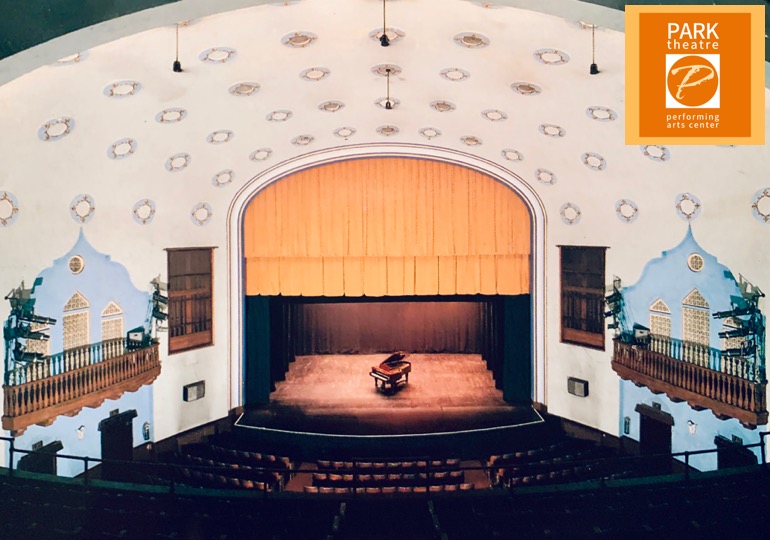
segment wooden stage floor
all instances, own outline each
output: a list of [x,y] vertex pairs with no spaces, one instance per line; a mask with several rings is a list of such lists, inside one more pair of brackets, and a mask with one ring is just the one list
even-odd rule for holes
[[412,366],[408,384],[391,396],[375,390],[374,380],[369,374],[371,367],[380,363],[388,354],[368,355],[322,355],[298,357],[290,367],[285,380],[277,383],[268,405],[247,410],[238,422],[239,426],[322,434],[359,435],[394,435],[454,432],[515,426],[542,422],[542,418],[527,404],[514,405],[504,402],[501,390],[496,389],[492,375],[479,355],[449,354],[414,354],[409,356]]

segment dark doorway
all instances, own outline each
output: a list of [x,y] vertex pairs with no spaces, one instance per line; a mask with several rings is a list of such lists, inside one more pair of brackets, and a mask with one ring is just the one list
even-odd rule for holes
[[729,468],[757,465],[757,456],[750,450],[746,448],[739,442],[728,439],[722,436],[717,436],[714,441],[718,451],[718,470]]
[[100,422],[98,428],[101,433],[101,456],[104,461],[102,465],[102,478],[110,480],[129,481],[130,469],[124,462],[133,461],[133,420],[137,415],[136,410],[130,410],[122,413],[112,415]]
[[57,453],[64,448],[61,442],[57,440],[39,448],[30,454],[27,454],[20,458],[17,465],[17,470],[56,475],[57,473]]
[[649,467],[657,473],[663,474],[671,472],[672,459],[670,455],[672,449],[671,442],[672,426],[674,422],[673,417],[657,408],[646,405],[638,404],[635,409],[640,415],[640,454],[648,457]]

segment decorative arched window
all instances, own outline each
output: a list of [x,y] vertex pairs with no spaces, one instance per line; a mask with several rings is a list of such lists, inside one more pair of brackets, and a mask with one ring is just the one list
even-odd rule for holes
[[101,331],[101,338],[102,342],[117,339],[122,339],[124,335],[124,324],[123,311],[117,303],[111,301],[102,312]]
[[87,345],[90,343],[89,334],[89,310],[90,304],[86,298],[79,292],[75,292],[72,297],[68,300],[64,307],[63,324],[63,350],[68,350]]
[[649,324],[651,336],[650,346],[653,351],[670,356],[671,318],[671,310],[662,299],[658,299],[650,305]]
[[682,301],[682,336],[683,344],[682,359],[709,368],[710,323],[709,310],[709,304],[697,289],[693,289]]

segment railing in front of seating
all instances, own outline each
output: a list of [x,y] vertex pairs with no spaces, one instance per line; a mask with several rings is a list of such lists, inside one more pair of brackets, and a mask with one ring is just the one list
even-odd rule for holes
[[[693,396],[700,396],[711,401],[703,407],[712,408],[711,402],[720,403],[758,416],[754,422],[747,422],[755,425],[767,417],[765,384],[765,380],[756,381],[706,367],[671,356],[658,340],[651,340],[649,347],[616,339],[614,348],[613,365],[626,368],[645,377],[644,381],[633,380],[649,386],[651,380],[666,384],[674,390],[662,390],[669,394],[676,394],[676,388],[690,393],[685,396],[672,395],[668,397],[691,401]],[[671,340],[674,354],[686,350],[676,345],[676,340]]]
[[[107,390],[114,385],[128,381],[139,376],[160,368],[160,361],[157,342],[138,350],[127,350],[125,339],[116,339],[85,347],[69,350],[46,359],[51,361],[45,364],[47,370],[39,371],[31,367],[16,369],[31,369],[25,374],[23,382],[3,386],[4,398],[3,423],[6,430],[24,429],[26,421],[12,427],[5,424],[13,419],[39,412],[52,407],[72,402],[76,403],[77,407],[92,406],[87,402],[78,404],[75,400],[99,392]],[[40,420],[35,418],[30,423],[36,423]]]
[[[185,486],[183,470],[191,468],[200,470],[225,474],[234,470],[230,467],[193,466],[170,463],[106,460],[84,456],[76,456],[56,453],[56,458],[80,461],[83,465],[83,473],[80,478],[85,486],[92,483],[93,473],[89,470],[92,464],[111,465],[123,471],[140,471],[140,476],[152,475],[151,482],[132,481],[128,484],[150,484],[156,486],[163,486],[172,494],[178,491],[181,486]],[[703,473],[691,471],[690,458],[694,456],[719,453],[724,450],[716,447],[711,449],[639,456],[620,456],[612,458],[564,459],[558,462],[562,466],[584,467],[609,461],[615,464],[626,464],[625,469],[629,470],[667,459],[671,461],[680,458],[684,466],[683,472],[674,474],[671,478],[675,481],[690,481],[694,475]],[[471,466],[461,463],[455,467],[432,467],[429,457],[427,471],[459,470],[464,472],[483,471],[491,480],[499,471],[525,467],[538,468],[544,462],[526,462],[504,465],[493,465]],[[593,489],[597,487],[602,488],[612,485],[617,486],[627,481],[631,486],[637,478],[650,475],[649,471],[646,475],[623,476],[611,474],[597,477],[587,481],[587,487]],[[765,439],[770,432],[759,432],[759,442],[739,445],[738,448],[759,450],[758,467],[764,467],[768,465]],[[9,466],[6,474],[12,477],[15,473],[14,465],[16,453],[26,455],[36,453],[34,451],[15,448],[15,439],[11,437],[0,437],[1,441],[9,443]],[[288,470],[283,467],[265,467],[259,469],[265,472],[283,474]],[[260,496],[267,497],[277,493],[266,489],[257,491]],[[335,468],[319,468],[314,472],[332,473],[339,471]],[[507,486],[510,491],[526,490],[528,486],[512,486]],[[205,494],[207,490],[193,487],[193,493]],[[427,497],[435,496],[433,492],[426,490],[422,494]],[[243,490],[231,489],[232,492],[248,493]],[[347,495],[356,496],[358,492],[352,491]],[[218,496],[222,492],[217,490],[213,493]],[[660,476],[660,472],[653,472],[654,476]],[[562,481],[552,485],[563,485]],[[291,473],[300,472],[295,469]]]

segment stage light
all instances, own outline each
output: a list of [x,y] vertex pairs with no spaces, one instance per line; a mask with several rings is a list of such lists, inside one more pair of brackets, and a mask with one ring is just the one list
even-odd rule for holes
[[592,45],[592,62],[590,66],[589,73],[594,76],[600,72],[597,64],[595,58],[596,47],[595,38],[595,34],[596,26],[597,25],[581,21],[580,23],[583,29],[591,29]]
[[382,35],[379,40],[382,47],[387,47],[390,45],[390,41],[387,35],[386,20],[386,0],[383,0],[383,31]]
[[386,70],[386,95],[385,108],[390,111],[393,107],[393,103],[390,98],[390,81],[391,69],[389,66]]
[[175,32],[175,42],[176,48],[175,46],[176,51],[175,60],[173,63],[172,68],[174,72],[179,73],[183,71],[181,64],[179,60],[179,24],[177,22]]

